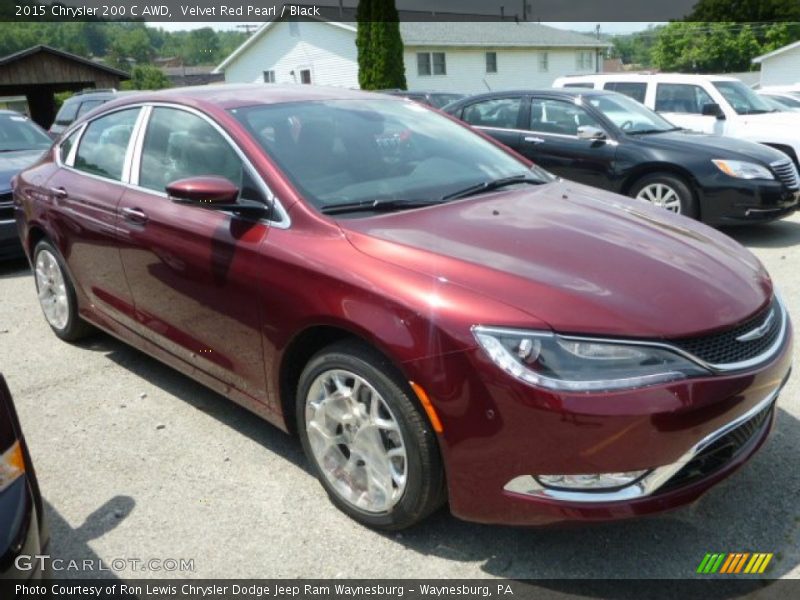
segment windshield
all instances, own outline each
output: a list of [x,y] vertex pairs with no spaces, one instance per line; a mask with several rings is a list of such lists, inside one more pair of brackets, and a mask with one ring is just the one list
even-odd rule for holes
[[650,133],[675,130],[674,125],[656,113],[638,102],[622,94],[613,93],[613,94],[583,97],[583,103],[591,105],[603,113],[606,118],[627,133],[641,133],[646,132]]
[[720,92],[736,113],[741,115],[754,114],[759,114],[776,111],[765,99],[759,96],[752,90],[739,81],[717,81],[712,84]]
[[393,100],[360,99],[299,102],[232,109],[231,113],[238,119],[309,201],[319,209],[329,209],[334,206],[362,202],[391,201],[437,201],[469,186],[492,180],[522,175],[548,181],[553,177],[538,168],[528,169],[525,164],[466,128],[419,104]]
[[22,150],[48,149],[53,141],[25,116],[18,114],[0,114],[0,152],[8,152]]
[[783,108],[800,108],[800,98],[796,98],[788,96],[781,96],[765,95],[764,97],[768,100]]

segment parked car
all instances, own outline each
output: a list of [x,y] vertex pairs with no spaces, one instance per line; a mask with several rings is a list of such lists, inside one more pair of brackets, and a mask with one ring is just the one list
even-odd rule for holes
[[[40,562],[27,558],[45,553],[48,537],[44,522],[43,502],[33,467],[9,390],[4,378],[0,374],[0,579],[37,580],[45,575]],[[24,557],[24,563],[18,563],[18,557]]]
[[625,94],[655,110],[676,125],[701,132],[727,136],[769,145],[787,154],[797,166],[800,155],[800,137],[795,133],[800,127],[800,115],[777,110],[737,78],[709,75],[658,74],[605,74],[597,75],[562,77],[555,80],[553,87],[564,88],[590,86],[594,89],[604,89]]
[[50,135],[57,137],[71,125],[76,120],[96,108],[109,101],[119,97],[122,94],[131,92],[120,92],[112,88],[108,89],[99,89],[95,90],[91,89],[78,92],[64,101],[57,114],[54,121],[49,130]]
[[466,97],[464,94],[448,92],[418,91],[393,89],[395,90],[384,90],[380,93],[404,97],[436,108],[442,108],[451,103]]
[[51,145],[52,141],[42,129],[27,117],[16,112],[7,110],[0,110],[0,259],[23,256],[23,254],[16,228],[13,212],[11,186],[11,180],[19,171],[35,162]]
[[446,111],[483,131],[553,173],[565,178],[651,202],[657,206],[716,225],[771,220],[794,213],[800,194],[800,179],[793,163],[781,152],[759,144],[693,132],[678,128],[631,98],[618,93],[583,89],[554,89],[537,91],[517,91],[481,94],[450,105]]
[[759,96],[773,102],[781,110],[800,111],[800,95],[784,92],[780,92],[758,91]]
[[762,264],[738,243],[704,225],[622,196],[554,177],[488,137],[421,104],[356,91],[308,86],[213,86],[172,90],[111,102],[71,129],[47,157],[16,179],[17,221],[31,262],[43,314],[57,337],[72,342],[97,326],[229,397],[283,429],[297,432],[314,472],[336,506],[363,524],[394,530],[415,524],[447,500],[453,514],[471,521],[523,524],[622,518],[660,511],[691,502],[746,461],[769,434],[778,394],[791,368],[792,334],[788,314]]

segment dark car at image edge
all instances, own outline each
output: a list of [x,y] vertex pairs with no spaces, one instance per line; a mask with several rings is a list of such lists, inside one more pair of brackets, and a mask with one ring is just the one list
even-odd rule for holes
[[712,225],[728,225],[771,221],[792,214],[797,208],[800,195],[800,179],[795,165],[781,152],[764,145],[733,138],[698,133],[676,127],[653,111],[624,95],[609,91],[577,89],[547,89],[543,90],[522,90],[481,94],[448,105],[445,111],[480,129],[542,167],[564,178],[629,196],[637,197]]
[[234,86],[176,89],[113,101],[71,127],[47,156],[17,177],[14,191],[16,218],[45,318],[56,337],[72,342],[100,328],[216,390],[285,430],[297,433],[314,472],[336,507],[360,522],[383,530],[412,526],[446,503],[457,517],[487,523],[527,524],[618,519],[662,511],[692,502],[747,461],[766,439],[791,366],[792,328],[788,313],[763,265],[736,241],[698,222],[619,195],[557,178],[462,122],[411,101],[355,91],[307,86]]
[[0,589],[2,589],[2,580],[37,580],[47,575],[39,561],[33,558],[46,552],[48,536],[44,521],[44,507],[37,480],[9,389],[4,378],[0,374]]

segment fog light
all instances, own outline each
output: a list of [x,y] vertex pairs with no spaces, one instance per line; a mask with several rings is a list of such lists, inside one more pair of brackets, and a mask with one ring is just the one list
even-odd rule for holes
[[24,473],[25,467],[21,445],[16,441],[9,449],[0,456],[0,492],[5,489],[15,480]]
[[648,472],[646,469],[637,471],[610,473],[566,475],[539,475],[534,477],[542,486],[552,489],[581,490],[604,490],[620,488],[630,485],[635,482]]

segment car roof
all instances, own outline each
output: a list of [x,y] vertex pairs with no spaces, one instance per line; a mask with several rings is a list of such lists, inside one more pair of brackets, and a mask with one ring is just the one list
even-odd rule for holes
[[653,81],[669,83],[679,83],[684,82],[695,83],[713,81],[741,81],[732,76],[716,75],[687,74],[673,73],[605,73],[603,74],[579,75],[569,75],[558,78],[558,81],[565,83],[587,81],[619,81],[642,82]]
[[[135,102],[172,102],[180,104],[204,105],[214,105],[224,109],[228,109],[259,105],[264,105],[295,102],[373,98],[378,99],[391,99],[391,95],[382,94],[329,86],[297,85],[284,85],[257,83],[255,84],[217,84],[169,89],[146,92],[137,92],[134,98],[121,98],[108,105],[115,107]],[[406,101],[399,98],[395,101]]]
[[575,98],[579,96],[584,97],[607,96],[617,96],[621,95],[614,91],[585,88],[539,88],[537,89],[523,89],[492,92],[487,92],[466,97],[452,103],[448,106],[453,106],[461,104],[467,104],[477,100],[485,99],[509,97],[524,95],[534,95],[538,96],[542,95],[558,97],[566,97]]

